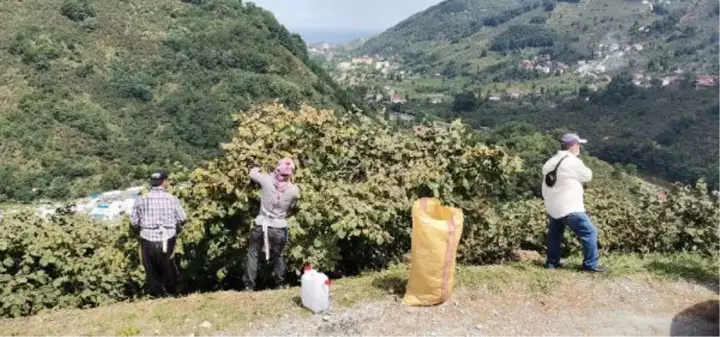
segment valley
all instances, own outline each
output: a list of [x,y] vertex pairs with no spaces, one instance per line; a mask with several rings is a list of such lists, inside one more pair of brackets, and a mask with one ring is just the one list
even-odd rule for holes
[[[484,2],[452,0],[443,2],[409,18],[376,37],[341,49],[325,65],[336,79],[350,86],[373,106],[386,108],[393,118],[407,121],[437,118],[448,120],[461,118],[479,129],[494,128],[510,122],[530,123],[543,132],[568,128],[592,138],[588,147],[594,155],[612,163],[633,163],[644,175],[653,175],[671,182],[691,183],[704,178],[714,189],[718,184],[718,136],[717,117],[718,55],[717,4],[711,1],[642,2],[638,1],[597,2],[589,1],[504,1]],[[546,34],[549,40],[545,41],[536,34]]]

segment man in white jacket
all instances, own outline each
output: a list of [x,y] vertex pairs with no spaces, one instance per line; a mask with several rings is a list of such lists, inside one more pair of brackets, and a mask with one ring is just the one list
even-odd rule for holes
[[548,215],[547,256],[545,267],[551,269],[561,267],[560,260],[561,248],[565,227],[570,227],[583,244],[583,259],[582,270],[590,272],[601,272],[606,271],[598,266],[597,229],[586,213],[584,202],[584,189],[582,184],[589,182],[592,178],[592,172],[579,157],[580,151],[580,145],[588,142],[575,134],[565,134],[561,140],[561,150],[544,164],[542,170],[544,177],[542,185],[542,193]]

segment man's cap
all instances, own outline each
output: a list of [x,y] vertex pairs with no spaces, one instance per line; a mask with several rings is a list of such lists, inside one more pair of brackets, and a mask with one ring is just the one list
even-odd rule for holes
[[561,138],[561,142],[566,145],[584,144],[587,143],[587,140],[579,137],[577,134],[572,133],[570,134],[566,134]]
[[156,170],[150,177],[150,184],[153,186],[158,186],[169,177],[169,173],[167,171],[163,170]]

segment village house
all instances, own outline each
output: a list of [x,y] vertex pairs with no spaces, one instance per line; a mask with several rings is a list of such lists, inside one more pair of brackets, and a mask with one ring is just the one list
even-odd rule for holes
[[376,63],[375,64],[375,69],[377,70],[381,70],[388,69],[390,66],[390,62],[388,61],[380,61]]
[[337,68],[342,71],[346,71],[351,69],[352,67],[352,63],[348,62],[340,62],[339,64],[338,62]]
[[674,83],[679,82],[683,79],[681,78],[683,77],[675,75],[673,76],[667,76],[662,78],[662,86],[666,86],[671,84]]
[[525,69],[531,70],[535,68],[536,65],[534,61],[530,60],[523,60],[520,64],[521,67]]
[[557,69],[561,71],[562,72],[569,69],[569,66],[566,64],[562,62],[558,62],[557,65]]
[[373,58],[364,56],[365,57],[352,58],[351,61],[352,64],[366,64],[371,65],[374,61],[374,59]]
[[534,70],[543,73],[547,74],[554,73],[558,73],[562,74],[570,68],[567,64],[560,62],[555,63],[551,61],[549,55],[545,55],[541,56],[536,56],[531,59],[527,59],[523,60],[519,63],[520,68],[528,70]]
[[644,78],[644,75],[641,73],[633,73],[632,76],[632,81],[636,86],[640,86],[641,85]]
[[550,68],[546,66],[538,65],[534,69],[540,72],[544,72],[542,73],[549,74],[550,72]]
[[508,94],[511,99],[519,99],[522,95],[522,93],[520,92],[510,92]]
[[349,84],[352,85],[357,85],[361,83],[362,82],[360,78],[356,76],[352,76],[348,81]]
[[718,79],[717,75],[699,75],[698,73],[696,80],[696,84],[697,86],[706,87],[712,87],[718,85]]

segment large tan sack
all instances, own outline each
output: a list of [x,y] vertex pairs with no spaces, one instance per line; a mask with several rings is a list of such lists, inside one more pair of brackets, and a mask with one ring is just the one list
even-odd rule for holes
[[439,304],[447,300],[452,292],[455,270],[457,248],[461,237],[464,220],[462,210],[449,207],[443,207],[438,199],[428,198],[417,200],[414,204],[412,210],[411,257],[410,275],[405,296],[403,300],[404,305],[426,306]]

